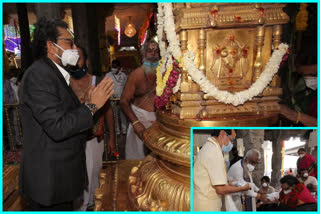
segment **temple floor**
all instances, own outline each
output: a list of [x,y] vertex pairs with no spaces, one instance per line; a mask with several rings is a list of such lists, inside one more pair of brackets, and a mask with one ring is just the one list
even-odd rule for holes
[[[128,197],[128,180],[130,172],[133,167],[138,165],[141,160],[120,160],[118,161],[112,161],[104,162],[102,170],[101,169],[99,178],[100,184],[100,188],[96,190],[96,205],[95,210],[98,211],[133,211],[133,209],[130,205]],[[102,204],[97,203],[98,199]]]

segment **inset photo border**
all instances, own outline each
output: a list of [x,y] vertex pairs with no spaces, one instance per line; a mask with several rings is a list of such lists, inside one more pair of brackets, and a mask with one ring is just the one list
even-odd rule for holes
[[191,127],[191,193],[192,197],[191,210],[196,211],[317,211],[317,146],[318,138],[316,129],[300,129],[250,128],[210,127]]

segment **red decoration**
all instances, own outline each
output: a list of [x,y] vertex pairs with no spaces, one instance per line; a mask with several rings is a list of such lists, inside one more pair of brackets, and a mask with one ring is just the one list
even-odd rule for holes
[[173,93],[173,88],[175,87],[181,71],[181,69],[179,66],[178,62],[173,58],[173,68],[171,72],[167,82],[166,81],[166,86],[161,96],[155,96],[154,101],[157,108],[157,109],[161,109],[169,102],[169,98]]
[[235,18],[234,18],[236,22],[243,22],[242,17],[238,15],[236,15]]
[[228,79],[227,83],[230,87],[231,86],[234,84],[232,79]]
[[115,156],[113,157],[117,157],[115,158],[119,157],[119,153],[117,152],[116,151],[113,155]]
[[214,16],[216,16],[218,14],[218,10],[219,9],[215,8],[211,11],[211,15]]
[[261,7],[262,8],[257,8],[258,12],[259,10],[260,16],[265,16],[265,9]]
[[231,53],[233,56],[237,55],[238,51],[237,49],[232,49]]
[[280,64],[280,68],[283,67],[283,66],[287,60],[290,53],[290,49],[289,48],[284,56],[283,55],[282,62]]
[[219,55],[221,54],[221,48],[220,47],[216,47],[216,54]]
[[248,48],[246,47],[245,46],[242,50],[242,56],[245,58],[247,58],[248,54]]
[[140,45],[144,43],[143,42],[145,41],[146,34],[147,29],[148,30],[150,23],[150,21],[152,17],[154,14],[152,11],[151,13],[146,15],[143,26],[140,28],[139,33]]

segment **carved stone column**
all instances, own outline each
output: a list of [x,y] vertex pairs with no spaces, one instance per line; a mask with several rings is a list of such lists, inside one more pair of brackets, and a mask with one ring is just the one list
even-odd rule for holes
[[279,181],[281,177],[281,169],[282,153],[281,155],[282,147],[282,141],[280,137],[281,133],[282,130],[266,130],[265,133],[265,140],[270,140],[272,143],[272,159],[271,166],[272,164],[271,180],[271,184],[269,185],[276,187],[279,185]]

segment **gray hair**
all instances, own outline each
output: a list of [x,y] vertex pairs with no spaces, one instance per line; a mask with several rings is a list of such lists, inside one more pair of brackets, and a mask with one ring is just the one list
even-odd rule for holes
[[159,49],[159,45],[155,40],[151,39],[153,40],[146,41],[141,48],[140,51],[142,58],[144,58],[145,57],[146,49],[149,44],[153,43],[157,44],[157,45]]
[[257,156],[258,156],[258,159],[262,158],[261,157],[261,153],[256,149],[250,149],[250,150],[246,152],[246,154],[244,158],[247,159],[250,157]]

